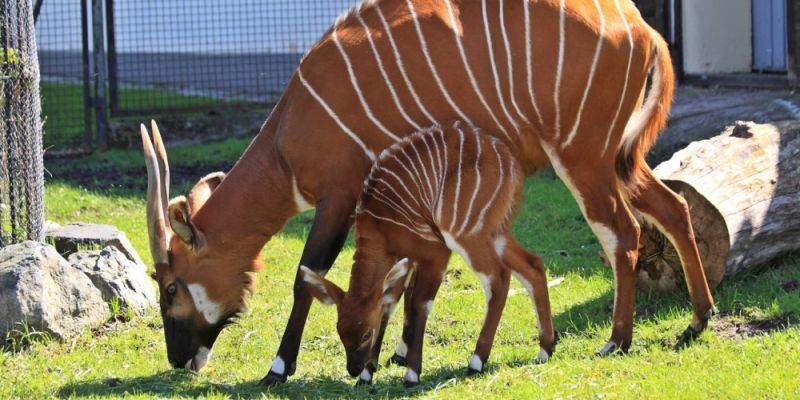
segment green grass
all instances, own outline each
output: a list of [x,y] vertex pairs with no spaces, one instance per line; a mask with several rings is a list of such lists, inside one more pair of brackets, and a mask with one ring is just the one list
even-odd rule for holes
[[[41,81],[42,112],[45,119],[43,140],[46,148],[51,147],[60,148],[66,146],[76,146],[82,144],[85,135],[84,124],[84,110],[83,87],[79,84],[49,81]],[[120,109],[136,108],[140,109],[176,107],[186,107],[219,104],[224,101],[204,96],[191,96],[180,94],[170,90],[145,88],[121,88],[119,91]]]
[[[800,374],[800,295],[781,289],[781,282],[800,279],[800,258],[792,255],[760,275],[740,277],[723,283],[714,293],[719,310],[727,315],[711,324],[738,323],[788,316],[794,321],[790,328],[734,340],[712,330],[704,333],[694,345],[682,351],[673,350],[676,338],[689,321],[691,312],[686,294],[637,293],[640,316],[636,318],[634,342],[629,355],[600,359],[591,355],[603,345],[609,333],[613,292],[612,274],[596,257],[600,248],[580,216],[578,208],[563,185],[546,172],[526,182],[526,200],[514,229],[519,241],[545,259],[550,277],[563,276],[565,281],[551,290],[555,326],[563,337],[552,360],[543,366],[531,363],[538,352],[536,322],[530,301],[515,281],[485,375],[465,379],[465,367],[476,341],[485,308],[481,285],[460,259],[455,256],[428,323],[421,388],[408,390],[403,387],[401,367],[381,368],[371,389],[353,389],[345,370],[343,350],[335,333],[335,311],[314,303],[306,329],[296,375],[280,387],[265,389],[257,385],[273,359],[292,303],[291,284],[311,219],[309,212],[296,218],[264,248],[263,256],[267,266],[259,277],[259,290],[252,300],[250,312],[220,336],[209,366],[198,375],[169,369],[158,313],[110,323],[106,328],[63,343],[35,340],[20,352],[0,352],[0,398],[85,397],[225,397],[342,398],[360,397],[533,398],[798,398],[797,378]],[[143,258],[148,259],[144,217],[142,156],[134,151],[118,151],[47,165],[54,176],[46,188],[47,218],[62,223],[79,220],[114,224],[125,231]],[[173,171],[235,158],[248,143],[245,139],[170,150]],[[99,179],[79,186],[64,174],[82,168],[88,173],[109,168],[138,169],[141,173],[125,185]],[[349,241],[328,277],[346,286],[353,249]],[[399,334],[402,310],[398,311],[388,328],[382,362],[390,356]],[[186,188],[191,183],[188,177],[176,180],[176,187]]]

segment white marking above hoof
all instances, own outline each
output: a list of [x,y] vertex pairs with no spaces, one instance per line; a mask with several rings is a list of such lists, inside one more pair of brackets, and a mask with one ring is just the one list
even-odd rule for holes
[[403,339],[401,339],[396,348],[395,354],[401,357],[406,357],[408,351],[408,347],[406,343],[405,343]]
[[540,347],[540,351],[535,361],[537,363],[541,364],[545,363],[549,361],[550,356],[547,351]]
[[372,377],[370,372],[365,368],[365,370],[364,368],[359,376],[360,379],[365,382],[370,382],[372,381]]
[[470,359],[468,364],[469,368],[475,371],[482,372],[483,368],[483,363],[477,354],[473,354]]
[[404,378],[405,382],[413,384],[418,384],[419,382],[419,377],[417,373],[411,369],[407,368]]
[[283,359],[279,356],[277,356],[273,362],[270,371],[278,375],[284,375],[285,371],[285,363]]
[[618,347],[616,343],[611,340],[607,342],[607,343],[598,353],[599,355],[604,356],[612,354],[617,348]]

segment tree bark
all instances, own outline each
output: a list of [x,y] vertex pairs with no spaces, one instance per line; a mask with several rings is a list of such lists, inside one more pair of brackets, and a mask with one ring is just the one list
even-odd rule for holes
[[[788,121],[772,124],[757,124],[750,122],[739,122],[714,138],[693,143],[656,168],[654,172],[670,188],[684,197],[689,205],[695,237],[709,284],[713,288],[726,278],[744,271],[756,271],[787,252],[800,250],[800,121]],[[637,277],[639,287],[666,290],[685,287],[680,260],[672,244],[654,226],[643,223]]]

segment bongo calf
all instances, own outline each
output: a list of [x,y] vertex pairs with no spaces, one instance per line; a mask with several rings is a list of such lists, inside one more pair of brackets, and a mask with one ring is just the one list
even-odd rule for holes
[[359,383],[370,383],[377,364],[385,324],[399,297],[413,278],[413,288],[406,295],[406,337],[402,339],[407,346],[405,384],[410,387],[419,383],[425,325],[452,251],[457,252],[476,273],[484,287],[488,308],[475,350],[468,363],[468,373],[481,372],[488,358],[507,295],[510,273],[519,279],[532,298],[538,315],[540,348],[538,362],[547,361],[554,350],[555,344],[544,266],[540,258],[524,249],[510,234],[510,223],[521,194],[524,175],[510,150],[499,140],[460,122],[446,128],[434,127],[409,136],[384,151],[368,175],[356,213],[356,251],[347,293],[309,268],[300,267],[310,293],[325,304],[336,304],[338,314],[337,328],[346,351],[348,372],[353,376],[359,375]]

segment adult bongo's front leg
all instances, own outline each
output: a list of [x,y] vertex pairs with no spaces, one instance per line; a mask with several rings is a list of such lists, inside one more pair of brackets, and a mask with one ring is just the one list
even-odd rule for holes
[[[301,259],[300,265],[306,266],[316,272],[324,274],[330,269],[345,241],[352,222],[350,217],[353,208],[348,203],[338,206],[318,207]],[[263,385],[272,385],[286,381],[287,377],[294,373],[301,339],[312,301],[311,295],[307,291],[298,268],[293,287],[293,306],[277,354],[267,375],[259,382]]]

